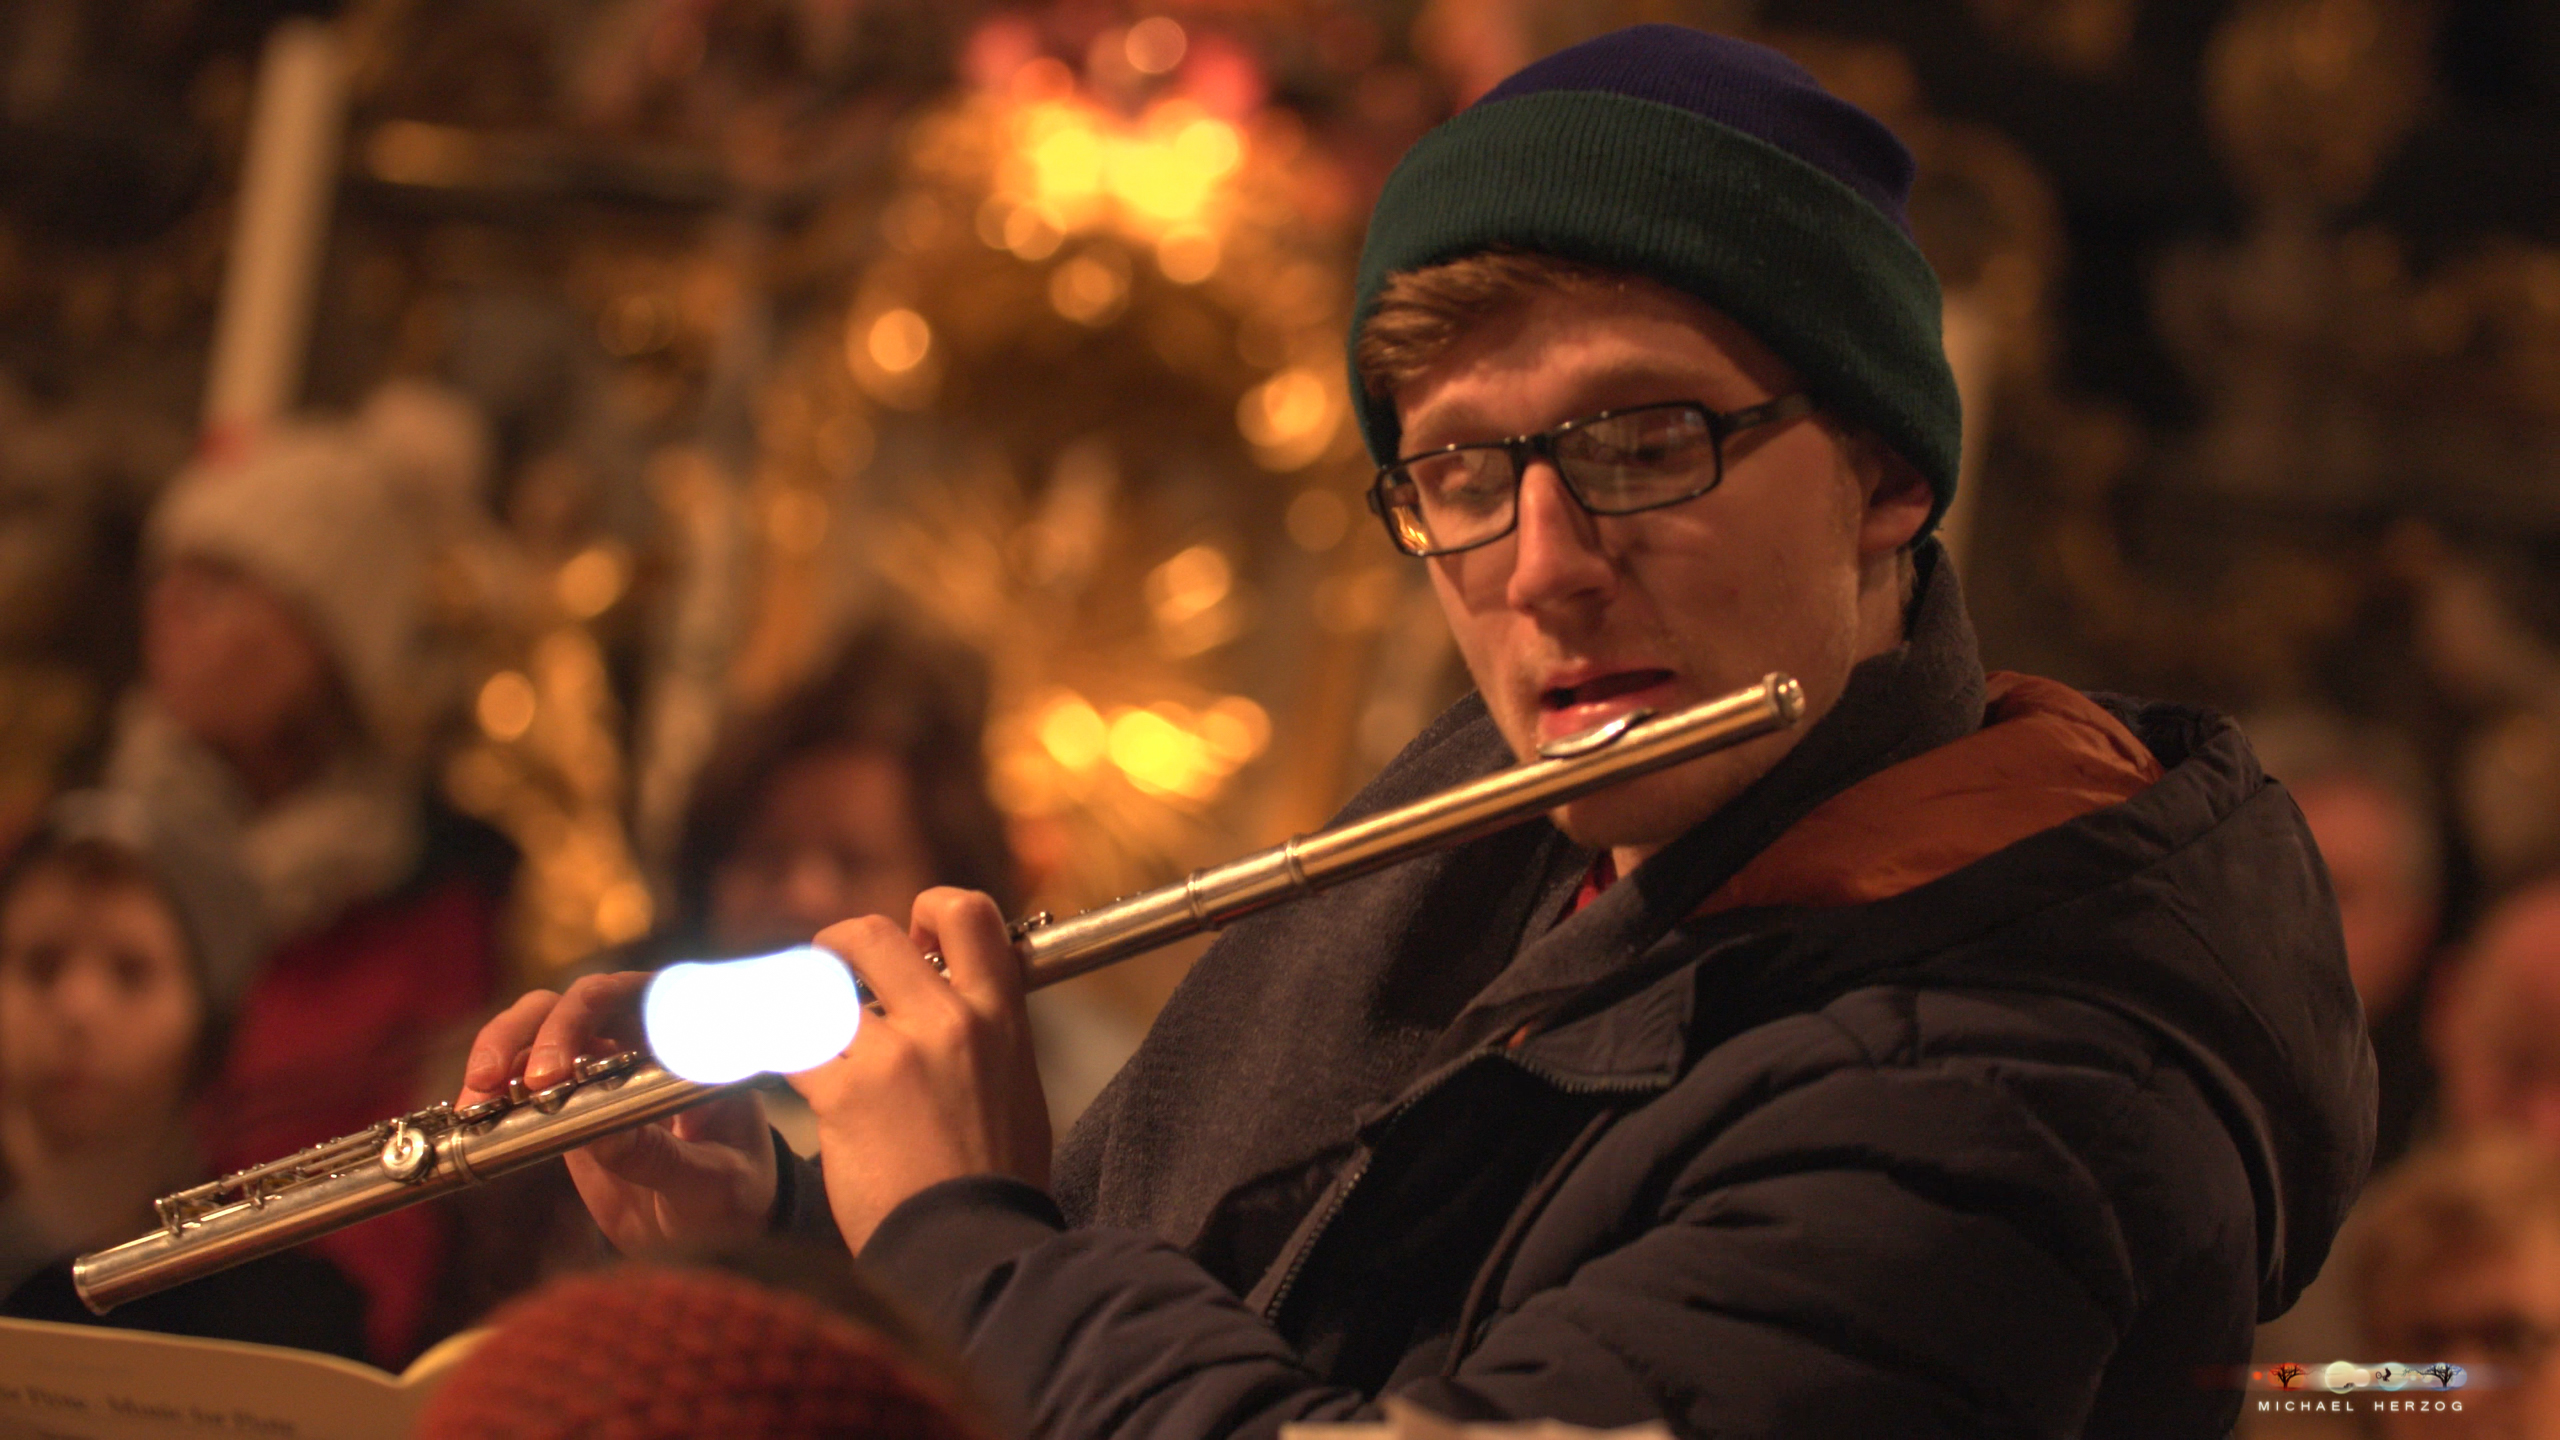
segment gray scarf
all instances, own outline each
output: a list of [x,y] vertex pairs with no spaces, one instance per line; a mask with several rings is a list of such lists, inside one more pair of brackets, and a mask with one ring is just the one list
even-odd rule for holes
[[372,752],[348,752],[335,757],[317,777],[263,809],[257,809],[226,763],[141,693],[125,702],[106,772],[106,788],[138,796],[161,823],[230,848],[257,887],[268,934],[279,941],[314,932],[357,903],[390,892],[414,871],[424,847],[416,778],[410,769]]

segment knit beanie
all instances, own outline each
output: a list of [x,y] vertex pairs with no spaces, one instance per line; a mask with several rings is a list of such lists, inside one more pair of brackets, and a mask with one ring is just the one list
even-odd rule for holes
[[812,1440],[988,1440],[984,1427],[966,1416],[963,1402],[883,1335],[802,1296],[711,1269],[635,1265],[557,1280],[514,1303],[494,1319],[488,1335],[443,1379],[412,1433],[420,1440],[558,1440],[601,1435],[627,1440]]
[[215,1025],[226,1023],[244,994],[269,941],[259,890],[236,856],[216,837],[155,810],[142,796],[94,789],[68,792],[51,803],[44,826],[21,853],[34,855],[82,844],[100,845],[129,857],[146,871],[166,900],[190,946],[202,986],[208,1018]]
[[441,670],[430,659],[432,572],[442,545],[456,535],[476,496],[487,462],[487,431],[475,411],[451,393],[405,381],[383,388],[352,421],[285,421],[261,433],[243,453],[195,462],[174,479],[154,507],[146,537],[154,561],[193,557],[229,563],[276,592],[311,624],[376,744],[396,754],[413,750],[444,701]]
[[[1539,252],[1644,277],[1703,300],[1741,325],[1796,370],[1821,406],[1877,435],[1925,477],[1936,498],[1924,535],[1949,505],[1957,479],[1961,416],[1955,381],[1941,345],[1938,281],[1914,241],[1904,207],[1915,167],[1907,150],[1878,120],[1824,91],[1807,71],[1769,48],[1676,25],[1648,24],[1615,31],[1530,64],[1415,144],[1388,179],[1373,212],[1357,279],[1353,344],[1390,276],[1497,247]],[[1391,399],[1367,394],[1354,366],[1353,395],[1370,452],[1382,466],[1398,454],[1400,422]]]

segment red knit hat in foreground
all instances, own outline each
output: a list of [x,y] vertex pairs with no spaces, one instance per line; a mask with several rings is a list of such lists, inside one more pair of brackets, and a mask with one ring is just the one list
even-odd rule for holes
[[546,1440],[593,1436],[598,1440],[814,1440],[814,1436],[888,1440],[988,1440],[944,1383],[926,1373],[887,1338],[806,1299],[715,1270],[632,1265],[549,1284],[500,1312],[491,1334],[445,1378],[421,1419],[416,1440]]

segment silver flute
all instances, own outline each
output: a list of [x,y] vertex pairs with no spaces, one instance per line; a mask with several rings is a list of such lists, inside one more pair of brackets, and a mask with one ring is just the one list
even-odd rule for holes
[[[500,1176],[757,1083],[704,1084],[671,1074],[641,1050],[575,1061],[570,1079],[536,1091],[514,1079],[505,1095],[463,1108],[441,1103],[155,1201],[159,1229],[73,1262],[74,1286],[95,1313],[377,1216]],[[1597,790],[1786,728],[1802,716],[1805,702],[1797,681],[1774,673],[1752,686],[1674,713],[1654,717],[1640,711],[1542,747],[1538,758],[1366,818],[1304,836],[1059,922],[1040,914],[1013,926],[1014,946],[1030,989],[1053,984],[1412,857],[1495,832]]]

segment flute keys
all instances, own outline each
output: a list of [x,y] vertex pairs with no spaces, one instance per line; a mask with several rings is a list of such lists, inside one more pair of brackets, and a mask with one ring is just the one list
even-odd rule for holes
[[380,1152],[381,1168],[390,1178],[405,1184],[421,1181],[431,1168],[435,1157],[434,1141],[421,1130],[404,1119],[394,1124],[392,1133]]
[[608,1078],[625,1073],[635,1067],[640,1058],[640,1051],[623,1051],[612,1055],[597,1057],[580,1056],[573,1062],[572,1073],[575,1080],[582,1083]]

